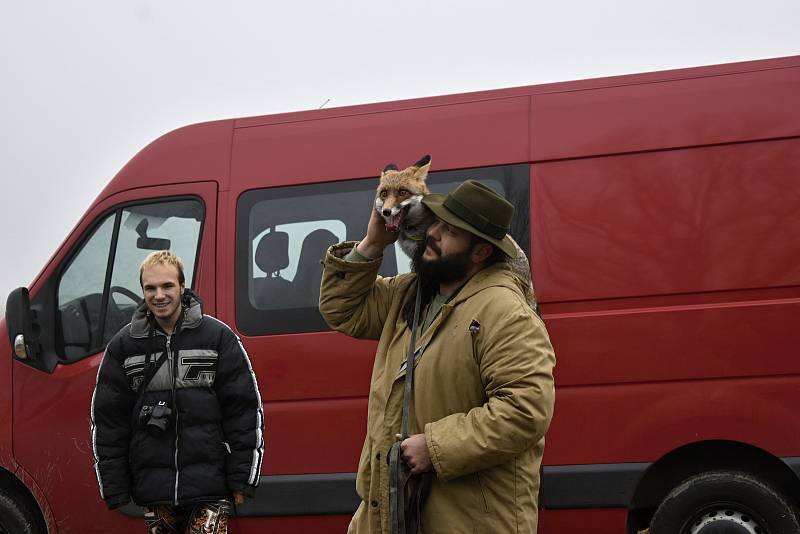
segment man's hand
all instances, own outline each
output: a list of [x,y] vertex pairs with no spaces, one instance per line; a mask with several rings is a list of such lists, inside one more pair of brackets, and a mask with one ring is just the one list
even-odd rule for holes
[[401,454],[402,458],[411,469],[411,474],[420,474],[431,470],[433,466],[431,460],[426,441],[425,434],[417,434],[409,437],[401,442]]
[[238,505],[242,505],[245,501],[245,497],[244,492],[240,491],[233,491],[234,502],[238,507]]
[[385,221],[373,206],[367,230],[367,234],[357,247],[357,252],[368,258],[375,259],[382,256],[384,249],[389,245],[395,242],[399,236],[399,232],[386,230]]

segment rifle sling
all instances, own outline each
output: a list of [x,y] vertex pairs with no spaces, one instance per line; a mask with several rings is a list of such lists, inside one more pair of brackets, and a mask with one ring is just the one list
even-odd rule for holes
[[389,453],[390,478],[389,482],[390,526],[392,534],[407,534],[406,525],[405,487],[408,480],[407,467],[402,460],[400,444],[405,439],[409,437],[409,416],[413,382],[416,337],[420,312],[422,287],[420,276],[418,277],[416,287],[415,304],[411,332],[411,338],[408,347],[401,427],[401,437],[392,446]]

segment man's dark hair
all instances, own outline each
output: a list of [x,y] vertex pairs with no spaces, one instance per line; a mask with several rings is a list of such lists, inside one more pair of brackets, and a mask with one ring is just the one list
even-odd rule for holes
[[500,262],[506,261],[508,257],[501,249],[482,238],[471,233],[471,246],[475,247],[474,246],[482,242],[488,244],[494,248],[491,254],[485,261],[484,268],[485,268]]

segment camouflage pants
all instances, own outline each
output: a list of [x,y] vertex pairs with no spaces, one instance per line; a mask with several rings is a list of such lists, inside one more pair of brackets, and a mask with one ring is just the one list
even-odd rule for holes
[[231,505],[228,500],[216,501],[182,506],[160,505],[145,508],[145,523],[147,530],[147,534],[228,534],[228,518],[231,512]]

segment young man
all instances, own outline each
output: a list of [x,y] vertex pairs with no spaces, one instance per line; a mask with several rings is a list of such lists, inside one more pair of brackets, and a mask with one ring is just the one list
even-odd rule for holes
[[202,313],[200,300],[186,287],[181,259],[167,250],[150,253],[139,268],[144,297],[131,322],[111,339],[99,369],[91,409],[91,428],[96,470],[101,496],[111,510],[132,501],[144,507],[147,533],[226,533],[232,498],[237,505],[244,502],[245,495],[252,495],[258,483],[263,453],[263,410],[255,376],[241,341],[226,324]]
[[447,196],[430,194],[422,201],[439,219],[428,229],[426,245],[414,259],[414,272],[390,278],[377,277],[383,250],[397,239],[373,209],[366,236],[361,242],[333,245],[325,258],[320,303],[321,312],[330,326],[351,336],[379,340],[370,389],[367,431],[357,478],[357,490],[362,499],[347,531],[356,534],[390,532],[389,466],[386,458],[401,428],[404,395],[405,365],[410,337],[417,275],[423,284],[412,401],[409,409],[410,436],[401,442],[402,458],[414,474],[429,473],[430,491],[421,513],[421,530],[427,534],[488,532],[529,534],[536,532],[539,471],[546,432],[552,415],[554,398],[553,375],[554,353],[544,326],[525,299],[523,285],[502,258],[516,256],[516,249],[507,234],[514,206],[485,186],[470,179]]

